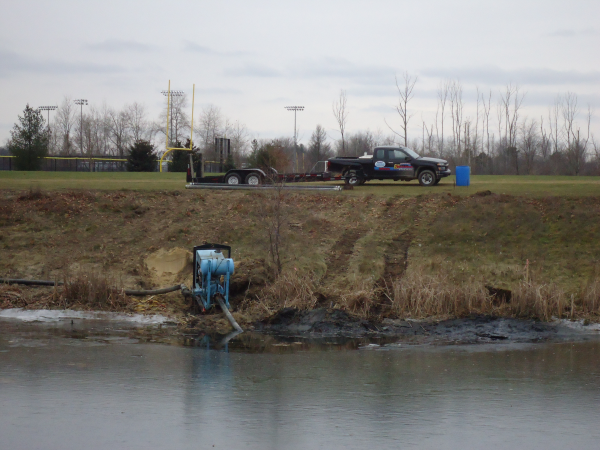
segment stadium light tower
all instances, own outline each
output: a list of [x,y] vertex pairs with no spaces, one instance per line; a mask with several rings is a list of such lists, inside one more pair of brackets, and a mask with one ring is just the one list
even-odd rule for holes
[[50,131],[49,112],[52,111],[56,110],[58,107],[59,106],[41,106],[37,109],[41,111],[47,111],[48,123],[48,132]]
[[294,113],[294,172],[298,171],[297,170],[297,130],[296,126],[297,122],[296,115],[298,111],[302,111],[304,110],[304,106],[286,106],[285,109],[289,111],[293,111]]
[[[172,90],[168,91],[161,91],[162,94],[168,98],[168,105],[171,105],[170,106],[170,112],[169,110],[169,106],[168,107],[168,111],[170,119],[170,135],[172,140],[173,138],[173,125],[172,114],[173,104],[172,97],[180,97],[184,95],[184,92],[180,90]],[[172,142],[167,143],[170,145],[171,143]]]
[[78,99],[73,101],[76,105],[80,105],[81,109],[80,120],[80,150],[83,155],[83,128],[82,115],[82,111],[83,105],[88,105],[88,100],[86,99]]

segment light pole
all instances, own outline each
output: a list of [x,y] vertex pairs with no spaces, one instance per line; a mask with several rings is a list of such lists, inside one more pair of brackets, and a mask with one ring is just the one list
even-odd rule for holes
[[289,111],[294,111],[294,172],[298,171],[297,170],[297,140],[296,117],[297,111],[302,111],[304,110],[304,106],[286,106],[285,109]]
[[[170,131],[171,139],[173,139],[173,121],[172,114],[173,104],[172,97],[180,97],[184,95],[184,92],[179,90],[172,90],[170,91],[161,91],[161,92],[164,96],[168,97],[168,102],[170,105],[170,111],[168,111],[170,119],[170,126],[171,130]],[[171,145],[173,141],[169,141],[169,145]],[[170,94],[170,99],[169,97]]]
[[50,139],[51,135],[50,128],[49,116],[49,112],[55,110],[59,107],[57,106],[41,106],[37,109],[40,111],[47,111],[47,115],[48,119],[47,121],[48,131],[48,144],[47,142],[48,150],[48,154],[50,150]]
[[38,109],[38,110],[43,111],[47,111],[48,117],[48,131],[50,131],[49,112],[52,111],[56,110],[58,107],[59,106],[40,106]]
[[78,99],[73,101],[76,105],[80,105],[81,109],[80,120],[80,150],[83,155],[83,130],[82,111],[83,105],[88,105],[88,100],[84,99]]

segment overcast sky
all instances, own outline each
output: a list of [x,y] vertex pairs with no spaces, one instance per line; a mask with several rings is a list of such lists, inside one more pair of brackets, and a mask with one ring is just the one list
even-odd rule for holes
[[11,127],[28,102],[33,107],[59,104],[65,95],[88,99],[91,105],[101,106],[103,102],[116,108],[135,101],[145,104],[152,119],[158,119],[164,97],[160,93],[171,79],[171,87],[191,93],[192,83],[196,84],[196,111],[209,104],[219,106],[226,117],[245,123],[254,136],[266,138],[293,134],[293,114],[283,108],[288,105],[304,105],[306,110],[298,114],[299,137],[306,142],[315,126],[322,123],[332,139],[339,136],[331,109],[341,89],[348,90],[349,131],[387,129],[384,118],[391,124],[399,123],[393,108],[397,98],[393,77],[406,71],[419,76],[412,105],[416,113],[410,138],[420,136],[421,117],[429,123],[434,117],[436,89],[442,79],[457,78],[463,83],[468,116],[474,117],[475,86],[496,96],[507,82],[518,83],[526,94],[524,114],[539,118],[559,93],[576,92],[582,109],[595,106],[594,128],[600,135],[600,24],[600,0],[488,1],[446,0],[294,1],[156,1],[98,0],[5,1],[0,18],[0,145],[6,141]]

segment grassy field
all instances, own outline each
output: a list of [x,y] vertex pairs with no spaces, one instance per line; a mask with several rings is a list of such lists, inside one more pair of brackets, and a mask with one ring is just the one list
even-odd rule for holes
[[[421,188],[416,181],[408,182],[394,182],[372,181],[351,191],[347,191],[344,195],[373,195],[387,197],[396,195],[415,196],[430,193],[448,193],[464,196],[487,190],[493,193],[535,197],[556,196],[564,196],[575,197],[600,195],[600,177],[536,176],[475,176],[471,177],[471,187],[455,187],[453,176],[445,179],[438,186],[431,188]],[[100,190],[183,190],[185,185],[185,173],[175,173],[83,172],[32,172],[0,171],[0,189],[27,190],[33,188],[39,188],[45,190],[69,190],[73,189]],[[325,184],[342,184],[338,182]]]

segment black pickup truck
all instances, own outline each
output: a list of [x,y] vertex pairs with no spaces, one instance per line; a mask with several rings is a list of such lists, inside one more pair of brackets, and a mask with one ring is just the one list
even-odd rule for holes
[[419,156],[415,151],[405,147],[383,146],[374,148],[373,155],[368,155],[357,157],[335,157],[328,160],[327,172],[341,173],[346,183],[352,185],[360,185],[370,180],[376,179],[381,180],[408,181],[417,179],[422,186],[432,186],[437,184],[442,178],[451,175],[447,160]]

